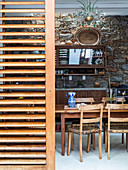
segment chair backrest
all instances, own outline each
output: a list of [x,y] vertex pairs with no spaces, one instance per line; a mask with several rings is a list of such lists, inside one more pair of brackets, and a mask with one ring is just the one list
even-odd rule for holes
[[125,101],[125,97],[117,97],[116,100],[117,104],[119,102],[123,104],[126,100]]
[[[115,101],[115,104],[117,102],[118,104],[118,102],[122,103],[122,104],[126,101],[124,97],[114,97],[113,96],[112,101]],[[107,97],[102,97],[102,101],[104,104],[104,105],[109,101],[111,100]]]
[[[102,130],[102,122],[103,108],[103,104],[93,104],[91,105],[81,105],[79,109],[80,109],[81,113],[80,122],[80,132],[82,132],[82,128],[84,123],[88,123],[86,124],[91,123],[98,123],[99,121],[100,125],[100,130]],[[91,110],[95,112],[97,110],[98,110],[100,114],[99,113],[99,117],[89,119],[83,118],[83,112],[89,111],[87,110]]]
[[128,104],[107,104],[106,109],[108,109],[108,130],[110,130],[110,122],[120,122],[121,123],[128,122],[128,118],[117,118],[114,116],[115,117],[111,117],[111,113],[110,115],[112,109],[113,110],[117,110],[117,112],[120,110],[125,110],[126,111],[127,110],[128,112]]
[[[109,97],[102,97],[102,101],[105,105],[108,101],[110,101]],[[114,97],[113,96],[112,101],[115,101],[116,103],[116,97]]]
[[88,103],[93,104],[95,102],[94,98],[75,98],[77,104],[78,103]]

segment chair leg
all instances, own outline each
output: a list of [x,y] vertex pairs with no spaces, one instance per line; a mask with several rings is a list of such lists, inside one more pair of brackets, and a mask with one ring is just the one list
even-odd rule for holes
[[90,147],[90,134],[88,134],[87,147],[87,153],[89,153]]
[[95,133],[93,133],[93,150],[95,150]]
[[128,133],[126,133],[126,141],[127,153],[128,151]]
[[108,132],[108,160],[110,160],[110,132]]
[[105,131],[105,152],[109,151],[108,150],[108,140],[107,131]]
[[83,162],[82,151],[82,135],[79,135],[79,145],[80,157],[80,162]]
[[106,121],[104,119],[104,128],[103,133],[104,131],[103,136],[103,144],[105,144],[106,138],[105,140],[106,134],[105,135],[106,132],[106,128],[105,130],[106,125]]
[[103,144],[105,144],[105,140],[106,134],[104,133],[106,133],[104,129],[103,134]]
[[70,149],[74,150],[74,133],[72,133],[72,146],[71,144],[72,148]]
[[90,141],[92,145],[93,143],[93,134],[91,134],[91,141]]
[[71,143],[71,132],[68,132],[68,147],[67,154],[69,157],[70,153]]
[[124,133],[122,133],[122,145],[124,142]]
[[102,159],[102,132],[99,132],[99,159]]

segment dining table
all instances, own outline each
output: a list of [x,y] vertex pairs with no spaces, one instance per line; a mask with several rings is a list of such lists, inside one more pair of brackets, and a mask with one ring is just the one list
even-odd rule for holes
[[[77,108],[71,108],[69,109],[64,106],[66,105],[56,105],[55,112],[56,114],[60,114],[61,120],[61,142],[62,152],[62,156],[66,155],[65,154],[65,120],[67,119],[71,119],[80,118],[80,110]],[[111,110],[111,116],[114,117],[123,118],[128,117],[128,110],[127,110],[121,109],[123,110]],[[96,111],[90,110],[86,110],[88,111],[84,112],[83,117],[86,118],[95,118],[99,116],[99,110],[94,110]],[[104,106],[103,113],[103,118],[107,118],[108,116],[108,111]]]

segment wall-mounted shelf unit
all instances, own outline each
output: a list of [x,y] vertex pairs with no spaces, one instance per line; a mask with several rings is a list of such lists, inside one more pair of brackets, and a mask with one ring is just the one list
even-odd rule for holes
[[56,75],[62,76],[79,75],[103,75],[105,74],[106,62],[106,46],[102,45],[92,46],[71,45],[56,45]]

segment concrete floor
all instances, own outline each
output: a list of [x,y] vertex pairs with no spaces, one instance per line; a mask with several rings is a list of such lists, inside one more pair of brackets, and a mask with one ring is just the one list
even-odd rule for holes
[[91,145],[89,154],[86,152],[87,140],[87,136],[84,136],[83,139],[83,163],[80,162],[79,152],[78,135],[75,135],[75,140],[74,151],[71,151],[70,156],[67,156],[67,132],[66,135],[66,139],[65,156],[62,156],[61,153],[61,133],[57,132],[56,135],[56,157],[55,155],[56,160],[55,161],[56,165],[56,170],[128,170],[128,154],[126,150],[126,141],[123,145],[121,142],[121,134],[111,134],[111,143],[110,160],[107,159],[107,153],[105,153],[105,144],[102,144],[102,157],[101,161],[99,158],[98,147],[98,137],[96,134],[96,150],[93,150],[92,145]]

